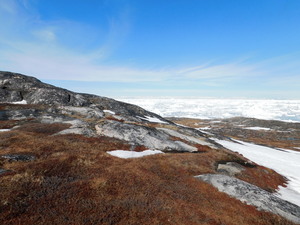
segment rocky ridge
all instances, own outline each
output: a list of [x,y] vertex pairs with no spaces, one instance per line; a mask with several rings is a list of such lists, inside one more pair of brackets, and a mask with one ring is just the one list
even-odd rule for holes
[[[25,103],[29,105],[37,105],[40,107],[32,108],[28,107],[23,109],[4,110],[0,112],[0,120],[12,120],[33,119],[43,123],[66,123],[71,124],[71,127],[58,133],[61,134],[74,133],[89,136],[105,136],[117,138],[126,141],[133,145],[143,146],[153,149],[158,149],[166,151],[193,152],[197,151],[196,147],[180,140],[172,140],[172,136],[166,132],[164,132],[148,124],[155,124],[163,127],[167,126],[175,130],[179,130],[178,126],[156,114],[145,110],[137,106],[125,103],[108,98],[87,94],[76,93],[44,83],[33,77],[26,76],[19,74],[7,72],[0,72],[0,102],[7,103]],[[213,147],[218,146],[204,136],[207,136],[198,131],[191,134],[189,129],[180,127],[180,133],[193,135],[202,140],[201,144]]]

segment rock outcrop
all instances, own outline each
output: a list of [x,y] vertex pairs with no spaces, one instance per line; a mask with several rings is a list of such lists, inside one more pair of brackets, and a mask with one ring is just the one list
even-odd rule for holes
[[227,162],[224,164],[218,164],[217,170],[218,172],[226,175],[233,176],[240,173],[244,170],[246,169],[241,165],[235,162]]
[[260,188],[256,186],[233,177],[225,175],[217,174],[206,174],[202,175],[196,176],[196,178],[206,182],[214,186],[220,191],[225,193],[248,204],[256,207],[260,210],[267,211],[282,216],[291,221],[295,223],[300,223],[300,207],[275,196],[275,195]]
[[141,125],[127,124],[122,122],[114,121],[104,121],[96,125],[97,134],[116,138],[130,142],[139,145],[143,145],[151,149],[158,149],[166,151],[192,152],[197,151],[197,148],[184,143],[180,141],[174,141],[170,140],[170,136],[159,130],[158,129]]
[[[144,146],[148,148],[166,151],[193,152],[199,150],[193,145],[198,144],[203,144],[211,147],[215,147],[215,143],[206,138],[204,134],[196,130],[179,126],[154,113],[145,110],[140,107],[111,99],[94,95],[78,93],[46,84],[33,77],[26,76],[21,74],[6,72],[0,72],[0,102],[5,103],[27,103],[28,107],[25,106],[17,109],[8,107],[4,110],[0,110],[0,120],[23,120],[27,119],[36,120],[43,123],[67,123],[71,125],[69,128],[59,132],[58,134],[81,134],[87,136],[105,136],[120,139],[132,145]],[[180,130],[180,136],[179,138],[175,130]],[[161,128],[164,124],[168,129]]]

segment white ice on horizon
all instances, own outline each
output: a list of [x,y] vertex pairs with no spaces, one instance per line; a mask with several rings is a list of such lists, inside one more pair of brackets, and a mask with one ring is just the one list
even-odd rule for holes
[[262,100],[240,99],[218,99],[182,98],[120,98],[117,100],[123,101],[140,106],[152,112],[154,112],[164,117],[183,117],[205,119],[221,119],[235,117],[245,117],[262,119],[273,120],[280,120],[294,122],[300,122],[300,100]]
[[225,140],[212,139],[226,148],[239,153],[250,160],[258,164],[272,169],[280,174],[284,176],[288,179],[287,187],[280,186],[277,192],[279,197],[300,206],[300,152],[295,151],[291,150],[284,150],[272,148],[254,144],[241,141],[235,140],[237,143]]
[[161,120],[155,117],[146,116],[144,117],[137,116],[138,118],[149,121],[150,122],[158,123],[162,123],[167,124],[167,122]]
[[259,130],[270,131],[271,129],[270,128],[262,127],[244,127],[244,129],[255,130]]
[[114,150],[112,151],[107,151],[107,153],[111,155],[116,157],[128,159],[129,158],[137,158],[151,155],[158,154],[163,154],[163,152],[158,150],[147,150],[140,152],[133,151],[121,150]]

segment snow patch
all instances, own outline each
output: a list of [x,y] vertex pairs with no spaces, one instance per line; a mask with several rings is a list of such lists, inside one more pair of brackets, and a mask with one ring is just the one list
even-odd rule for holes
[[103,110],[103,112],[113,114],[111,115],[115,115],[115,112],[114,112],[110,110]]
[[23,101],[11,102],[7,102],[10,104],[28,104],[26,100],[21,100]]
[[260,127],[246,127],[243,129],[255,130],[259,130],[270,131],[271,129],[272,128]]
[[11,129],[0,129],[0,132],[4,132],[11,131]]
[[197,128],[195,129],[202,130],[208,130],[212,128],[210,127],[206,126],[208,127],[203,127]]
[[143,117],[137,116],[138,118],[149,121],[150,122],[159,123],[168,124],[168,122],[163,121],[155,117],[145,116],[145,118]]
[[211,133],[201,129],[196,129],[205,134],[212,135],[214,134]]
[[277,193],[279,197],[300,206],[300,152],[285,149],[284,151],[281,150],[263,146],[236,140],[232,139],[237,143],[225,140],[212,139],[215,141],[230,150],[237,152],[241,154],[245,157],[258,164],[272,169],[280,174],[284,176],[288,179],[287,187],[282,187],[280,186]]
[[111,151],[107,151],[107,153],[111,155],[116,157],[128,159],[129,158],[137,158],[146,156],[150,155],[159,154],[163,154],[163,152],[158,150],[147,150],[140,152],[131,151],[123,150],[115,150]]

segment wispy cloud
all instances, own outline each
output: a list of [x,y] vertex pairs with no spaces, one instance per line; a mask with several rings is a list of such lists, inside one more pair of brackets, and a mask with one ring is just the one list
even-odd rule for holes
[[100,40],[97,48],[89,51],[82,51],[65,44],[67,38],[71,39],[74,33],[79,35],[90,29],[88,25],[83,24],[79,24],[73,21],[42,21],[37,13],[31,8],[30,1],[26,0],[0,0],[0,69],[18,72],[36,76],[41,79],[91,81],[134,82],[143,82],[147,81],[156,82],[180,82],[188,84],[198,82],[202,85],[207,86],[216,86],[225,85],[229,82],[245,79],[247,81],[253,78],[263,77],[263,81],[272,84],[279,83],[283,80],[288,83],[298,81],[300,71],[299,54],[288,55],[275,58],[262,60],[258,62],[247,58],[236,60],[234,59],[221,62],[216,60],[212,60],[199,65],[181,67],[148,69],[134,66],[123,66],[117,62],[107,64],[106,61],[120,45],[130,30],[129,14],[126,10],[119,15],[110,19],[108,30],[105,30],[105,37]]

